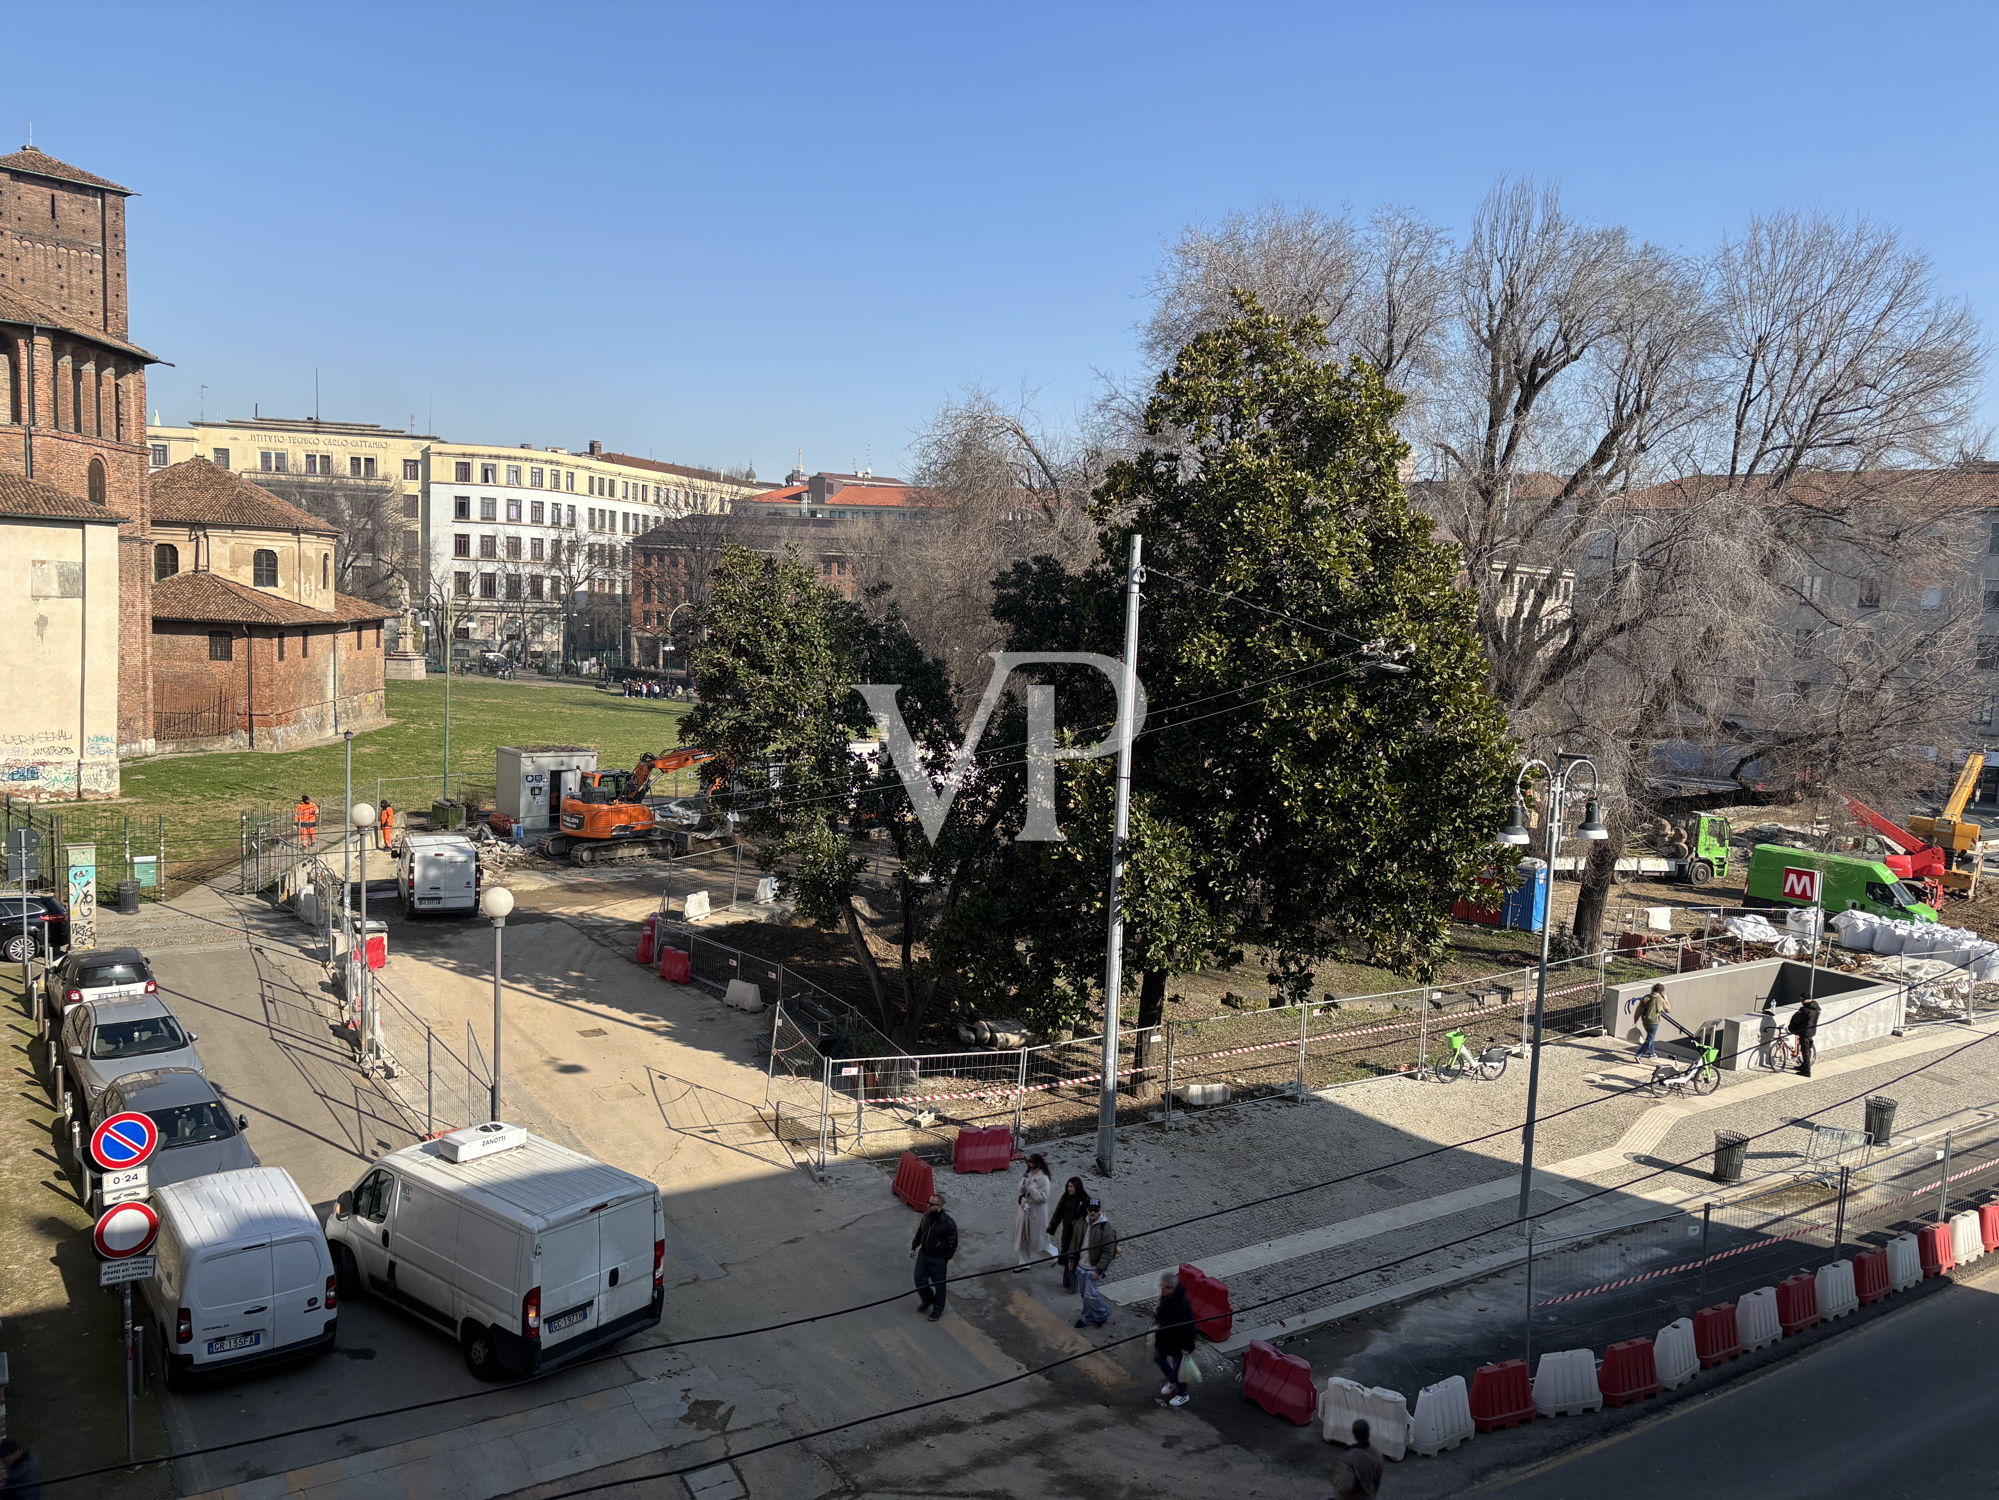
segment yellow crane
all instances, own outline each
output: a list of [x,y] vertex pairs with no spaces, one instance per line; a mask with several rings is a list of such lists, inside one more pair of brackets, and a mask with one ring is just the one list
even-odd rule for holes
[[1907,818],[1907,827],[1945,852],[1945,867],[1940,879],[1947,892],[1967,897],[1975,892],[1983,859],[1981,824],[1962,820],[1986,762],[1984,751],[1969,752],[1939,815]]

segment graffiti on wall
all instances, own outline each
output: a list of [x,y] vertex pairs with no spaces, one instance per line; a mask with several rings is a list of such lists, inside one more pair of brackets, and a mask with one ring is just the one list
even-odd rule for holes
[[92,947],[95,942],[96,888],[96,851],[94,845],[75,844],[66,847],[68,864],[67,877],[71,946],[78,949]]

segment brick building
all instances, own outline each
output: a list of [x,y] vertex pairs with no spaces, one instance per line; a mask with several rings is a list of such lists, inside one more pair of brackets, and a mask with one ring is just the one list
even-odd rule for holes
[[0,157],[0,478],[9,479],[0,492],[0,617],[11,645],[0,668],[0,693],[10,708],[0,735],[0,772],[13,794],[56,798],[117,795],[119,757],[152,751],[145,369],[155,358],[129,340],[125,232],[125,188],[30,147]]
[[203,457],[159,470],[152,482],[153,587],[151,629],[157,736],[179,748],[291,749],[384,724],[384,621],[394,610],[337,592],[336,527]]

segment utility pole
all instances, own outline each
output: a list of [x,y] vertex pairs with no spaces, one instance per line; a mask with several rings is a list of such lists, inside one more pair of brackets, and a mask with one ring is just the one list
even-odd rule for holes
[[1124,653],[1117,708],[1118,751],[1111,859],[1107,896],[1108,924],[1097,1163],[1099,1174],[1110,1177],[1114,1167],[1123,930],[1121,899],[1132,774],[1133,710],[1137,697],[1137,660],[1140,590],[1144,575],[1141,563],[1142,537],[1136,533],[1131,536],[1127,579]]

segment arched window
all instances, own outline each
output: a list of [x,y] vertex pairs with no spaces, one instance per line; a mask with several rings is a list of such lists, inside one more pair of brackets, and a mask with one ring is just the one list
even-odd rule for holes
[[91,503],[101,507],[107,505],[107,472],[102,459],[93,458],[88,466],[87,476],[88,498]]
[[85,384],[85,370],[82,363],[72,359],[69,364],[70,382],[70,430],[79,433],[84,432]]
[[330,589],[330,553],[322,553],[322,590]]
[[155,581],[161,581],[177,575],[180,570],[178,547],[169,543],[157,543],[154,550]]
[[258,549],[253,556],[253,584],[261,588],[274,588],[278,586],[278,561],[276,552],[269,549]]

